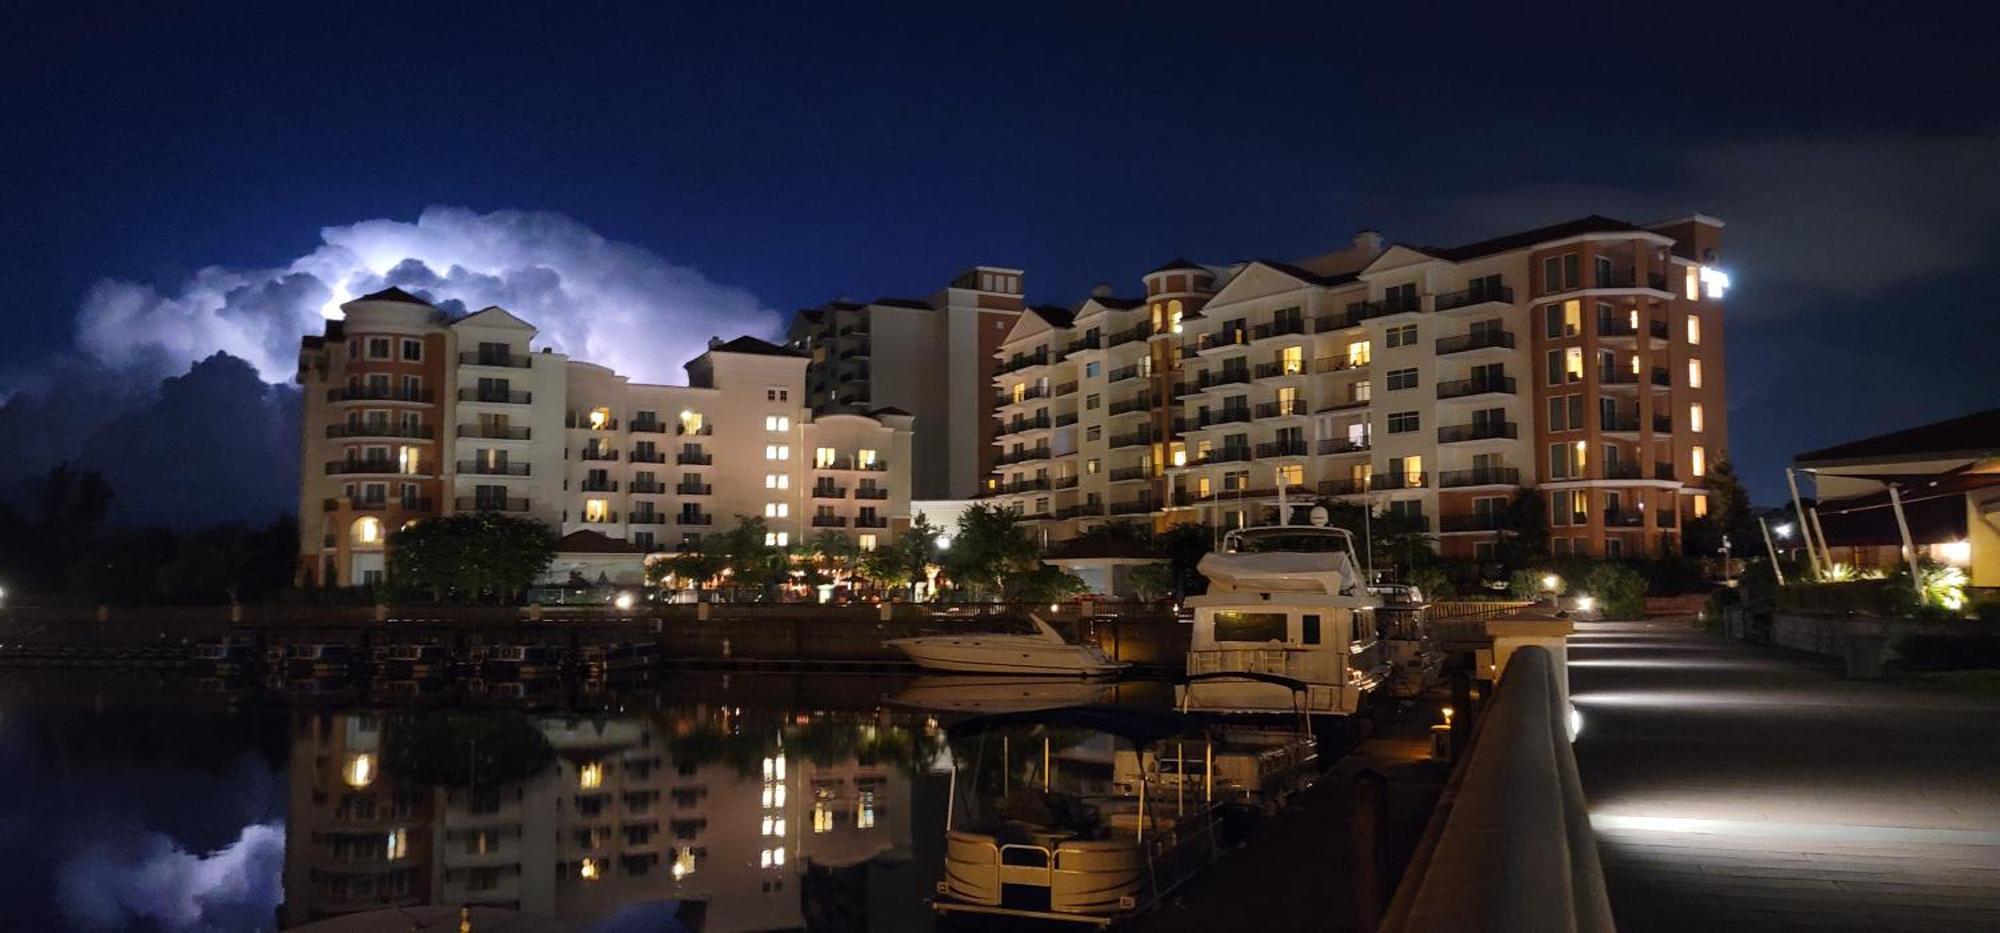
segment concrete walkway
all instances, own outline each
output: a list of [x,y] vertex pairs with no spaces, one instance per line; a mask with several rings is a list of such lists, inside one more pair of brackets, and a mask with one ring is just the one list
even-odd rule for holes
[[1741,645],[1674,621],[1581,624],[1570,649],[1573,702],[1583,714],[1583,731],[1575,746],[1618,924],[1624,931],[1783,929],[2000,930],[2000,703],[1907,684],[1845,681],[1835,665],[1779,649]]

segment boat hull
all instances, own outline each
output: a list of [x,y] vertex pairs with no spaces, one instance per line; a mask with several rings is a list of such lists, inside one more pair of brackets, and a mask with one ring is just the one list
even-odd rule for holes
[[942,636],[890,640],[884,644],[900,651],[925,670],[958,673],[1091,676],[1112,676],[1130,665],[1111,661],[1080,646],[1046,643],[1024,639],[1018,643],[973,637]]

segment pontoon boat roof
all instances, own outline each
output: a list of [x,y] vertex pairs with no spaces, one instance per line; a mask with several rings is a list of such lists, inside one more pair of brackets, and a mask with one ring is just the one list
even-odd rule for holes
[[1147,746],[1169,737],[1202,732],[1200,720],[1177,712],[1106,705],[1087,705],[991,714],[962,721],[951,726],[948,734],[956,740],[1006,727],[1037,725],[1087,729],[1117,736],[1137,746]]
[[1315,552],[1271,551],[1267,552],[1209,553],[1200,560],[1197,569],[1216,588],[1243,591],[1303,591],[1339,595],[1353,592],[1358,582],[1358,573],[1346,552],[1324,551]]

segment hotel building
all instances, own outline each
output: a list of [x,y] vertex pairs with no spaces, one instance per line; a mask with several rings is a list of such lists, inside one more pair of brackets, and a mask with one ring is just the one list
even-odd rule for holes
[[972,499],[994,466],[992,386],[999,346],[1022,313],[1025,276],[1021,270],[980,265],[963,273],[927,299],[882,298],[866,303],[838,301],[797,313],[787,337],[790,346],[809,357],[806,401],[816,413],[891,407],[914,415],[922,428],[915,440],[911,480],[913,499]]
[[600,559],[608,550],[631,554],[618,575],[635,578],[645,554],[676,549],[733,526],[738,515],[764,517],[774,544],[792,544],[825,529],[848,534],[864,549],[886,541],[909,511],[912,416],[891,408],[812,411],[806,403],[806,355],[752,337],[711,341],[707,351],[687,364],[687,386],[638,384],[604,367],[531,346],[537,329],[497,306],[453,320],[417,296],[392,288],[343,304],[344,317],[302,341],[297,380],[305,388],[299,510],[302,584],[357,585],[382,578],[388,532],[426,516],[489,510],[535,518],[564,535],[564,545]]
[[1555,554],[1643,556],[1675,551],[1683,519],[1706,514],[1706,466],[1726,456],[1722,299],[1727,280],[1716,267],[1722,222],[1699,215],[1645,227],[1597,216],[1450,248],[1389,245],[1368,231],[1343,250],[1295,263],[1257,260],[1221,265],[1175,260],[1143,276],[1144,298],[1094,296],[1074,309],[1033,308],[1001,342],[995,379],[996,465],[983,494],[1017,508],[1054,541],[1113,518],[1239,526],[1271,520],[1281,486],[1296,503],[1328,497],[1422,518],[1448,557],[1491,555],[1502,510],[1522,489],[1538,489],[1548,509]]

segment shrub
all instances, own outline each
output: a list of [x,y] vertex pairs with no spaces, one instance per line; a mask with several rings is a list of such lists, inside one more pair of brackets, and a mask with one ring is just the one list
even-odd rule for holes
[[1636,571],[1618,562],[1603,561],[1594,564],[1585,571],[1576,591],[1595,597],[1604,618],[1637,619],[1645,615],[1646,579]]

